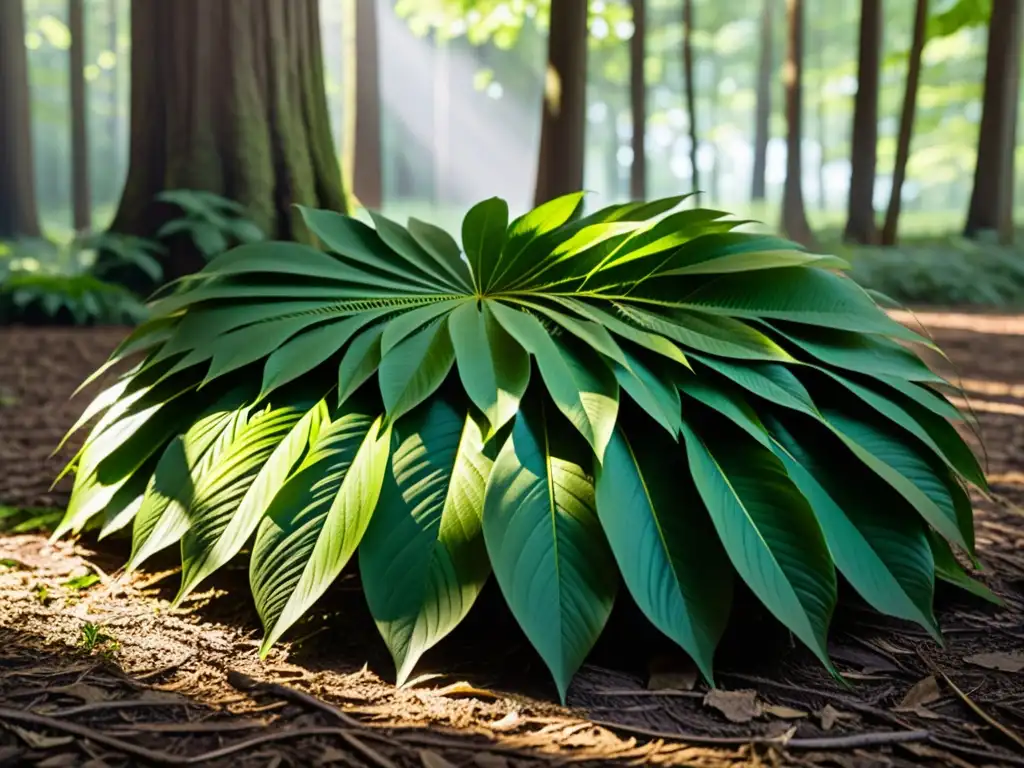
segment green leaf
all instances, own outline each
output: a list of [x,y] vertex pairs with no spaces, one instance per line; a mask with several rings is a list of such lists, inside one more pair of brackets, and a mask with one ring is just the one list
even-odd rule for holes
[[473,303],[468,299],[456,299],[440,301],[405,311],[397,315],[388,322],[381,339],[381,352],[384,357],[400,342],[425,327],[440,316],[449,314],[455,309],[466,303]]
[[511,436],[496,459],[485,493],[483,524],[484,536],[495,576],[513,615],[550,670],[563,702],[570,682],[605,625],[612,608],[616,590],[615,564],[595,512],[594,488],[590,479],[586,452],[575,449],[563,430],[549,421],[548,405],[529,406],[518,414]]
[[643,327],[680,343],[694,350],[722,357],[754,360],[793,361],[786,351],[767,336],[738,320],[693,312],[677,311],[667,314],[650,312],[622,304],[621,309],[627,317]]
[[380,431],[381,419],[350,401],[348,409],[321,431],[301,465],[277,493],[257,529],[250,564],[250,582],[258,613],[266,630],[260,651],[264,657],[274,643],[319,599],[342,570],[361,540],[377,502],[387,465],[390,443],[390,430]]
[[670,378],[659,371],[642,363],[636,356],[627,353],[628,367],[613,364],[613,372],[620,386],[644,412],[664,427],[673,438],[678,438],[681,427],[681,405],[678,391]]
[[463,219],[462,226],[462,244],[472,272],[477,293],[481,294],[488,288],[506,242],[509,219],[509,211],[507,202],[500,198],[495,197],[483,201],[472,207]]
[[381,361],[381,338],[386,326],[384,322],[364,331],[354,338],[340,361],[338,379],[338,406],[343,405],[356,391],[364,383],[377,371]]
[[658,274],[669,276],[711,274],[743,273],[762,270],[795,267],[811,267],[819,269],[850,269],[849,262],[833,256],[817,255],[795,250],[771,250],[725,254],[701,254],[683,267],[672,261],[665,264]]
[[971,577],[958,561],[946,540],[933,531],[929,531],[929,542],[931,546],[935,564],[936,575],[940,579],[999,607],[1005,607],[1004,601],[981,582]]
[[433,258],[438,265],[454,278],[463,291],[472,293],[473,289],[472,276],[456,241],[446,232],[440,228],[421,221],[411,217],[408,221],[408,230],[417,243]]
[[455,360],[455,355],[447,325],[447,318],[440,318],[396,345],[380,362],[379,375],[379,385],[388,418],[393,421],[414,408],[436,391],[448,374]]
[[261,517],[327,416],[325,404],[321,401],[269,407],[252,418],[197,483],[192,502],[187,508],[188,528],[181,541],[182,565],[181,586],[173,604],[179,605],[202,581],[236,554],[255,530]]
[[810,503],[820,524],[836,566],[866,602],[882,613],[918,623],[941,643],[941,635],[932,610],[935,570],[926,528],[921,519],[887,488],[879,487],[879,481],[862,472],[850,472],[835,455],[829,455],[820,441],[805,436],[802,442],[780,423],[772,419],[769,426],[777,441],[775,451],[795,484]]
[[731,566],[688,471],[683,447],[657,432],[632,442],[620,427],[612,437],[603,464],[597,469],[596,492],[597,512],[629,592],[652,623],[689,653],[708,682],[713,684],[713,654],[728,621],[732,600],[733,576]]
[[359,560],[361,579],[369,607],[395,662],[398,686],[404,683],[423,653],[447,635],[465,617],[491,572],[482,531],[483,497],[492,462],[483,453],[483,436],[477,424],[442,399],[436,399],[400,419],[395,426],[395,447],[376,511],[360,547]]
[[831,329],[880,334],[916,342],[931,343],[885,314],[851,279],[823,270],[798,267],[790,267],[772,270],[723,275],[712,278],[681,300],[680,305],[734,317],[776,319],[827,327]]
[[438,267],[437,263],[406,229],[376,212],[368,211],[378,235],[385,244],[408,263],[409,267],[426,279],[434,282],[438,290],[443,291],[449,290],[460,291],[460,285]]
[[583,198],[583,193],[572,193],[547,202],[511,222],[508,228],[506,241],[498,262],[492,270],[489,288],[495,290],[519,277],[524,271],[534,266],[524,255],[530,247],[539,241],[541,237],[557,229],[568,222],[578,210]]
[[485,416],[489,425],[487,440],[514,417],[528,385],[530,376],[529,356],[495,319],[489,307],[490,301],[485,299],[478,307],[474,304],[466,304],[453,311],[449,318],[448,323],[460,378],[467,395]]
[[827,631],[836,600],[836,577],[823,535],[808,503],[791,482],[779,460],[768,450],[738,433],[718,429],[704,431],[702,438],[684,421],[683,431],[691,473],[730,559],[740,575],[761,602],[813,652],[832,673],[836,674],[827,654]]
[[818,418],[820,414],[808,391],[792,371],[782,365],[770,363],[739,363],[698,355],[691,355],[700,363],[727,378],[730,382],[767,401]]
[[931,464],[903,438],[892,429],[853,418],[836,410],[823,410],[825,422],[862,462],[895,489],[919,512],[926,521],[944,536],[968,550],[969,546],[959,526],[958,517],[948,489]]
[[557,407],[579,431],[592,447],[599,461],[611,436],[618,411],[618,385],[611,371],[597,356],[584,349],[571,350],[567,345],[555,341],[536,318],[529,314],[493,301],[487,305],[497,320],[512,337],[534,357],[548,391]]

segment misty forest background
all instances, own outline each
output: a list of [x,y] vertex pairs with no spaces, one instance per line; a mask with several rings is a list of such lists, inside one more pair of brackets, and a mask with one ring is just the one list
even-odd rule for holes
[[[561,176],[551,189],[574,185],[574,164],[582,163],[582,186],[593,193],[591,205],[702,190],[700,202],[777,228],[813,247],[840,251],[855,262],[855,277],[902,300],[937,303],[1017,304],[1024,296],[1024,259],[1016,232],[1024,215],[1024,143],[1019,119],[1021,8],[1020,0],[768,0],[598,0],[590,3],[585,66],[569,26],[580,0],[555,0],[555,19],[549,19],[549,3],[443,0],[319,0],[319,30],[331,132],[348,200],[400,218],[413,215],[453,227],[467,207],[484,196],[503,195],[519,213],[545,195],[537,165]],[[4,232],[67,241],[76,230],[103,231],[114,222],[131,160],[132,11],[128,0],[23,0],[33,171],[40,232]],[[585,126],[571,126],[544,163],[539,159],[550,24],[562,24],[565,81],[553,85],[564,99],[585,86]],[[801,98],[786,95],[798,63]],[[76,188],[74,142],[85,148]],[[800,147],[799,163],[787,162],[787,144]],[[206,62],[214,74],[223,66],[215,55]],[[145,96],[155,103],[172,95],[158,92]],[[635,75],[642,54],[643,88]],[[901,127],[907,149],[900,159]]]

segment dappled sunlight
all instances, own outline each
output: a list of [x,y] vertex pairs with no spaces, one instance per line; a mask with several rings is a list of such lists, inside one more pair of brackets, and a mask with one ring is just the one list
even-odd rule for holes
[[978,395],[992,397],[1010,398],[1024,400],[1024,384],[1012,384],[1005,382],[968,378],[961,378],[956,380],[958,387],[970,395]]
[[968,411],[998,414],[1019,417],[1024,417],[1024,405],[1019,404],[985,400],[974,398],[967,399],[959,397],[950,397],[949,400],[957,407]]
[[898,310],[889,311],[890,316],[902,323],[912,326],[922,325],[930,329],[957,330],[978,333],[1002,335],[1024,335],[1024,316],[999,314],[973,314],[953,312],[922,311],[917,312]]

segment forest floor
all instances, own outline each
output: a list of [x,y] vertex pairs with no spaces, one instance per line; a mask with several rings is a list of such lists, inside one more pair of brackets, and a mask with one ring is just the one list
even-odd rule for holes
[[717,656],[720,690],[709,693],[685,658],[651,630],[628,600],[620,599],[607,631],[569,692],[569,708],[558,707],[546,672],[490,586],[466,621],[419,665],[426,674],[400,690],[388,683],[392,669],[353,574],[347,574],[317,607],[317,616],[262,662],[258,658],[259,623],[249,599],[245,564],[231,564],[211,578],[211,587],[179,610],[170,610],[178,576],[172,551],[132,578],[118,572],[129,547],[124,540],[97,542],[92,536],[48,545],[45,529],[68,496],[67,482],[47,490],[67,453],[48,457],[87,399],[67,399],[84,376],[101,363],[123,332],[119,330],[0,329],[0,506],[0,613],[0,765],[111,766],[131,764],[236,766],[473,766],[497,768],[544,764],[596,764],[868,766],[1024,766],[1024,515],[1024,390],[1024,317],[933,312],[920,316],[952,359],[977,416],[997,501],[976,500],[982,580],[1006,601],[1002,609],[950,589],[939,589],[938,612],[947,643],[941,648],[915,627],[886,620],[849,597],[835,619],[829,650],[850,685],[844,689],[761,611],[749,611],[731,628]]

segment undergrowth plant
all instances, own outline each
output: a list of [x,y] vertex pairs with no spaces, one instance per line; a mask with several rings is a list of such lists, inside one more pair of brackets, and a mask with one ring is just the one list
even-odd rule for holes
[[93,400],[74,429],[98,419],[70,467],[77,471],[70,507],[54,536],[77,531],[98,517],[104,534],[132,525],[131,570],[165,547],[179,545],[183,564],[179,604],[218,568],[249,547],[251,592],[265,628],[263,654],[322,596],[356,552],[365,597],[404,682],[421,655],[461,622],[492,572],[517,622],[550,669],[561,697],[607,621],[621,582],[652,623],[691,655],[709,682],[738,579],[834,673],[825,642],[837,597],[837,571],[875,610],[916,623],[939,639],[932,603],[936,575],[980,591],[958,564],[951,547],[974,553],[969,483],[985,490],[984,473],[952,424],[962,416],[943,393],[944,382],[906,345],[934,345],[891,319],[862,288],[839,273],[846,263],[772,236],[735,231],[739,223],[718,210],[674,210],[684,198],[616,205],[582,216],[582,194],[554,200],[510,222],[506,202],[490,198],[467,212],[459,243],[445,231],[411,218],[405,227],[373,213],[373,228],[342,214],[304,208],[301,214],[326,251],[284,241],[241,245],[155,299],[153,318],[129,335],[100,372],[131,357],[137,364]]

